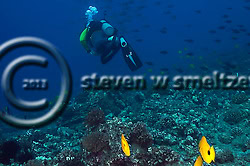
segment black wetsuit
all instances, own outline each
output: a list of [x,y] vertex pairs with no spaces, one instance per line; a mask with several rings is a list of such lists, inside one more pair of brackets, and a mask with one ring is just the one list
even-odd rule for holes
[[[88,26],[88,32],[86,36],[87,40],[88,38],[88,43],[90,47],[96,51],[96,53],[100,54],[101,56],[101,62],[104,64],[111,60],[114,55],[119,51],[120,47],[119,43],[116,43],[117,31],[118,30],[114,29],[114,34],[111,36],[115,36],[114,37],[112,41],[108,41],[108,37],[112,37],[107,35],[103,32],[102,27],[103,23],[99,21],[92,21]],[[93,36],[98,36],[97,39],[101,41],[97,44],[95,45],[94,46],[93,41],[91,41],[91,37],[95,37]]]

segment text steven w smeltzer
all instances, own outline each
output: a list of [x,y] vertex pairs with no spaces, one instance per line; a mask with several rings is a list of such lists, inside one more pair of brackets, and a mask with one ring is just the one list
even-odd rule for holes
[[201,76],[197,75],[177,75],[171,78],[166,75],[159,75],[157,76],[153,75],[148,78],[141,75],[135,76],[131,76],[127,75],[123,76],[114,76],[110,75],[110,76],[105,75],[99,76],[95,73],[88,75],[82,76],[81,81],[81,88],[89,90],[91,89],[102,90],[114,89],[119,90],[119,89],[134,90],[143,90],[147,88],[148,82],[150,80],[150,84],[155,89],[163,89],[172,88],[178,90],[182,90],[191,88],[198,89],[222,89],[247,90],[250,86],[250,75],[229,75],[215,71],[210,75]]

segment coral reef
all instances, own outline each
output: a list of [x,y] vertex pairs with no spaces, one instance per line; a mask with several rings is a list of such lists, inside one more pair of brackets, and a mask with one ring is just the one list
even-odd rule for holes
[[96,107],[97,108],[92,108],[91,110],[86,117],[85,122],[89,127],[98,126],[100,124],[105,122],[105,118],[104,113],[101,109]]
[[229,135],[225,134],[222,134],[218,136],[218,140],[222,143],[224,144],[228,144],[232,143],[233,139],[233,137]]
[[19,142],[13,141],[15,140],[10,140],[5,142],[0,145],[0,163],[6,164],[10,164],[10,160],[12,159],[16,159],[16,157],[18,152],[21,148],[18,143]]
[[238,93],[232,97],[232,102],[236,104],[241,104],[249,100],[247,99],[249,98],[246,93],[240,92],[242,93]]
[[132,133],[131,131],[129,138],[131,144],[137,144],[144,148],[147,148],[151,146],[153,142],[153,138],[152,137],[149,133],[145,126],[145,124],[141,123],[137,122],[139,123],[136,123],[132,129]]
[[247,109],[230,109],[232,110],[228,110],[224,115],[224,121],[232,125],[234,125],[240,122],[245,119],[249,119],[250,113],[250,111]]
[[217,162],[221,164],[226,164],[224,163],[232,162],[234,161],[234,157],[232,151],[231,151],[228,149],[224,150],[217,150],[215,161],[216,159],[216,163]]
[[33,160],[29,160],[26,164],[25,162],[24,166],[44,166],[47,164],[44,164],[44,162],[40,160],[35,159]]
[[34,158],[34,156],[32,152],[27,145],[22,143],[23,142],[18,142],[14,140],[9,140],[5,142],[3,142],[0,146],[0,163],[5,164],[10,164],[11,162],[11,160],[13,160],[18,163],[22,163],[21,164],[30,160]]
[[[239,93],[241,97],[230,91],[200,91],[191,89],[180,91],[175,91],[171,89],[167,91],[154,90],[136,91],[88,91],[82,92],[73,99],[66,108],[64,114],[53,124],[47,127],[40,129],[32,129],[12,135],[12,133],[2,133],[3,138],[7,137],[12,139],[1,139],[0,145],[0,163],[5,164],[19,165],[23,163],[24,166],[78,165],[107,166],[128,166],[143,165],[154,166],[181,165],[186,166],[193,165],[196,158],[199,153],[198,146],[201,137],[204,135],[215,148],[216,154],[215,164],[228,166],[237,165],[249,165],[249,157],[250,143],[249,139],[250,109],[250,101],[241,96],[247,93]],[[127,157],[123,152],[121,146],[121,136],[123,133],[130,146],[131,156]],[[9,146],[13,146],[13,152],[6,152]]]
[[78,153],[73,152],[72,150],[67,149],[65,150],[64,150],[56,156],[55,162],[54,160],[55,165],[62,166],[84,166],[82,159],[82,156]]
[[83,148],[92,153],[97,153],[102,151],[107,148],[108,148],[109,144],[109,139],[107,135],[107,134],[97,131],[98,132],[94,132],[90,134],[84,138],[82,139],[81,144]]

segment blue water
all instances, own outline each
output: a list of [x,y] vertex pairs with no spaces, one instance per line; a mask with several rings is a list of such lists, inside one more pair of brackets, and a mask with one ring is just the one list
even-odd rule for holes
[[[44,39],[54,44],[63,55],[70,67],[72,73],[73,83],[73,97],[80,92],[80,80],[81,76],[94,73],[110,75],[138,75],[165,74],[169,75],[184,74],[212,74],[212,71],[216,70],[228,72],[234,74],[238,73],[249,74],[250,54],[250,24],[249,20],[250,16],[249,12],[250,0],[208,0],[204,1],[198,0],[159,0],[155,1],[151,0],[124,0],[120,1],[116,0],[45,0],[41,1],[27,0],[23,1],[0,1],[0,18],[1,22],[0,31],[0,44],[5,42],[13,38],[23,36],[32,36]],[[118,29],[119,34],[124,36],[134,49],[144,64],[142,68],[135,72],[131,72],[123,59],[121,51],[109,62],[105,65],[101,64],[100,58],[87,54],[79,41],[79,37],[86,25],[85,12],[90,5],[97,7],[99,12],[95,19],[101,19],[105,17],[114,27]],[[35,49],[20,49],[10,53],[0,60],[0,71],[1,75],[10,60],[15,57],[28,53],[44,55],[51,60],[46,70],[32,66],[24,68],[17,72],[13,85],[16,95],[28,100],[34,100],[38,99],[42,96],[47,97],[52,100],[56,97],[60,86],[60,72],[55,62],[45,53]],[[24,76],[25,78],[38,77],[47,78],[49,81],[49,94],[44,91],[24,91],[21,87]],[[0,109],[4,109],[6,105],[10,108],[13,114],[22,114],[9,105],[3,94],[1,88],[0,101]],[[168,68],[167,72],[161,73],[161,68]],[[178,72],[179,69],[183,70],[183,73]],[[151,61],[152,65],[146,63]],[[201,69],[205,66],[206,70]],[[193,40],[188,42],[184,40]],[[163,51],[168,53],[161,53]]]
[[[109,64],[102,66],[96,57],[88,56],[82,48],[78,40],[79,35],[85,26],[86,22],[84,14],[90,4],[100,9],[97,18],[103,18],[103,11],[107,11],[106,19],[119,30],[120,34],[125,35],[143,61],[151,61],[155,63],[155,70],[163,66],[170,68],[174,65],[183,67],[197,59],[180,59],[180,55],[178,55],[178,50],[183,50],[186,46],[189,52],[194,52],[195,56],[203,56],[205,61],[217,58],[221,53],[232,52],[236,43],[239,45],[241,51],[248,51],[246,44],[249,38],[246,34],[248,32],[242,32],[238,34],[232,34],[231,29],[237,28],[237,25],[244,25],[244,29],[249,29],[249,23],[247,19],[249,15],[249,11],[243,8],[249,4],[243,1],[209,1],[201,2],[197,0],[187,1],[158,1],[161,5],[157,5],[155,1],[131,1],[125,7],[122,2],[110,1],[73,1],[69,3],[68,1],[50,1],[36,2],[28,0],[24,2],[1,2],[1,18],[2,22],[1,33],[1,43],[12,38],[19,36],[35,36],[43,38],[49,41],[58,47],[64,55],[71,67],[72,73],[77,74],[75,78],[81,74],[97,71],[101,70],[106,73],[129,73],[125,66],[118,54]],[[194,39],[194,44],[185,43],[183,39]],[[163,27],[167,27],[167,34],[162,34],[159,32]],[[160,55],[159,50],[167,50],[169,55]],[[218,26],[225,26],[226,30],[217,30]],[[210,30],[216,30],[216,34],[211,34],[207,32]],[[230,38],[236,35],[239,39],[235,41]],[[221,43],[217,44],[212,40],[220,39]],[[225,20],[232,20],[231,24],[224,23]],[[140,32],[136,33],[130,32],[137,28]],[[137,6],[145,6],[144,9],[138,10]],[[167,11],[171,11],[170,15],[162,14]],[[229,15],[228,19],[223,18],[224,14]],[[150,25],[150,28],[143,28],[143,25]],[[143,42],[136,42],[136,39],[143,39]],[[195,13],[196,10],[201,10],[200,14]],[[214,51],[216,51],[215,55],[208,55]],[[125,16],[120,16],[120,13],[125,13]],[[145,71],[143,69],[137,72],[141,73]],[[173,8],[168,7],[173,4]],[[232,7],[232,10],[226,9]],[[172,18],[176,15],[176,19]]]
[[[144,67],[133,74],[145,74],[152,69],[152,74],[159,74],[161,68],[168,68],[170,71],[164,74],[177,74],[174,68],[180,68],[188,74],[198,74],[202,73],[200,66],[205,65],[212,70],[221,70],[220,64],[224,61],[230,61],[230,63],[236,63],[237,67],[232,73],[242,72],[246,72],[247,69],[240,67],[240,59],[248,58],[249,54],[249,46],[246,45],[249,41],[249,32],[250,24],[248,20],[249,10],[243,9],[250,4],[244,1],[208,1],[202,2],[197,0],[187,1],[130,1],[124,2],[108,1],[84,1],[78,0],[70,2],[66,1],[46,1],[36,2],[29,0],[24,2],[18,1],[5,1],[1,2],[1,6],[0,15],[2,23],[0,34],[0,44],[15,37],[26,36],[33,36],[42,38],[54,44],[63,54],[68,63],[73,74],[73,92],[79,92],[80,79],[82,75],[89,74],[96,72],[99,74],[112,74],[119,75],[132,74],[124,62],[120,51],[107,65],[102,65],[99,58],[87,54],[79,42],[79,36],[86,24],[85,13],[89,5],[96,6],[100,13],[94,18],[99,19],[104,18],[104,13],[106,13],[106,19],[119,30],[120,34],[125,36],[128,41],[136,51],[143,62],[151,61],[153,66],[144,65]],[[239,29],[238,25],[243,25],[246,32],[241,32],[237,34],[232,33],[232,29]],[[165,55],[160,54],[161,50],[165,50],[169,53]],[[166,28],[167,33],[160,33],[162,28]],[[185,42],[186,39],[191,39],[195,42],[191,43]],[[185,56],[189,53],[194,53],[190,58]],[[216,34],[209,33],[210,30],[216,30]],[[55,80],[54,75],[45,75]],[[217,29],[220,26],[225,26],[224,30]],[[226,20],[232,20],[232,23],[225,23]],[[213,40],[222,40],[219,44]],[[4,69],[4,63],[1,63],[1,69]],[[51,68],[57,70],[52,63]],[[237,37],[237,40],[232,40],[232,37]],[[222,18],[225,14],[229,18]],[[143,42],[136,42],[139,38]],[[195,68],[189,67],[191,63]],[[165,13],[170,11],[170,15]],[[182,54],[177,53],[181,50]]]

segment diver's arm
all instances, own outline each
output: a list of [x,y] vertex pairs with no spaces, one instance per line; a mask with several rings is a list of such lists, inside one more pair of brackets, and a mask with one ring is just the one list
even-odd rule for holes
[[101,26],[102,24],[98,21],[91,21],[89,24],[84,30],[81,34],[80,37],[80,41],[82,45],[85,49],[88,52],[86,53],[90,53],[94,55],[96,54],[90,49],[90,48],[88,43],[90,39],[90,37],[93,33],[93,32],[97,30],[101,30]]
[[82,45],[85,49],[87,53],[91,53],[89,52],[91,51],[89,47],[88,48],[87,40],[89,40],[87,37],[88,30],[86,27],[82,33],[81,33],[80,37],[80,41]]

